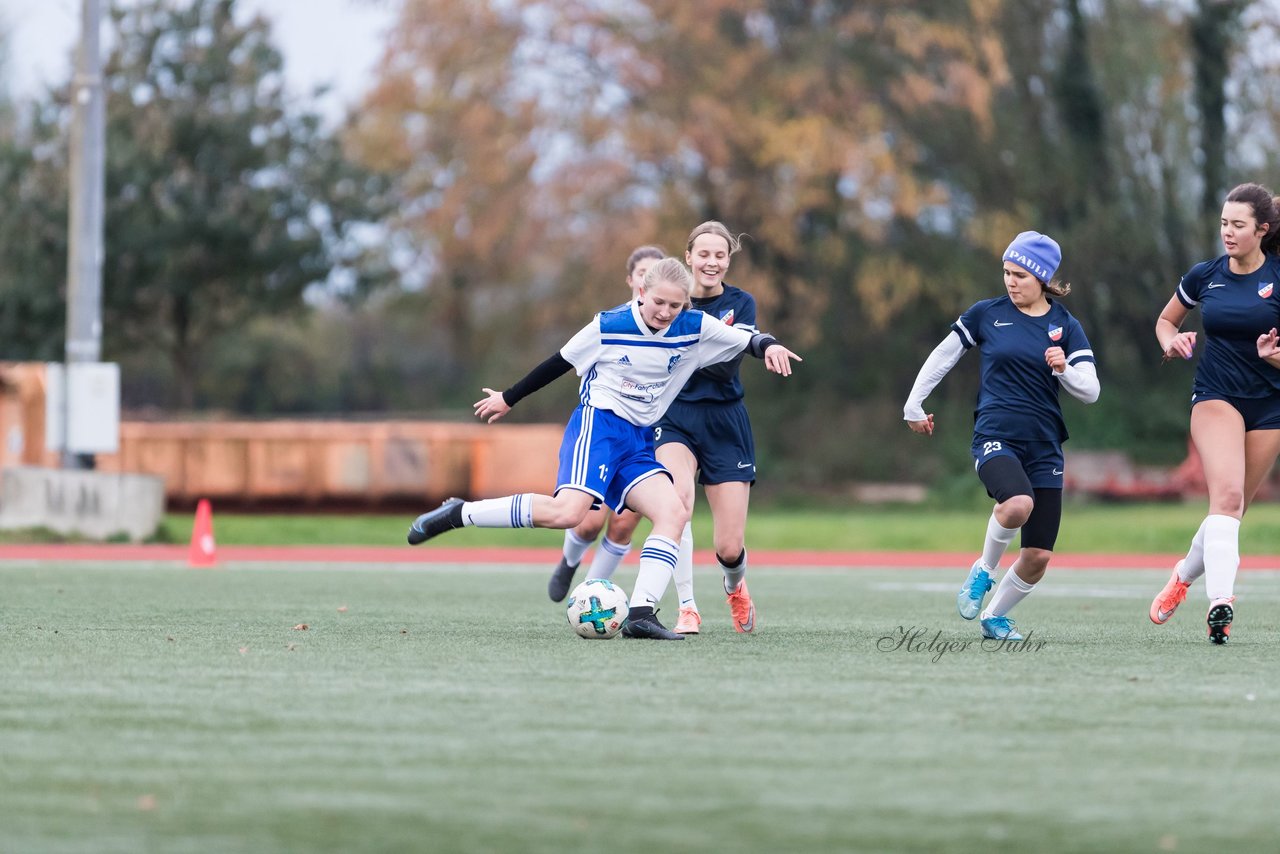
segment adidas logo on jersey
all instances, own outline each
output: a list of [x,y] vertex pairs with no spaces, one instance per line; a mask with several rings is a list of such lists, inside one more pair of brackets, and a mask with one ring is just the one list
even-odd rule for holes
[[631,364],[630,360],[627,355],[623,355],[620,359],[617,360],[619,364]]

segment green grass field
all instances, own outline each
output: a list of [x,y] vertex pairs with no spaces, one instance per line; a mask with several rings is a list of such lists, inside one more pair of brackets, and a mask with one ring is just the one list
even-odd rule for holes
[[751,579],[765,629],[754,637],[733,634],[711,573],[699,571],[705,632],[681,643],[578,640],[543,593],[547,567],[307,567],[200,571],[167,567],[0,566],[0,631],[7,679],[0,700],[0,852],[433,851],[876,851],[949,852],[1274,850],[1280,744],[1273,735],[1280,699],[1273,660],[1280,637],[1280,573],[1242,573],[1235,633],[1225,648],[1204,640],[1202,588],[1167,627],[1154,627],[1144,614],[1163,572],[1051,572],[1016,615],[1033,642],[1020,649],[983,649],[953,606],[961,572],[753,568]]
[[[964,508],[908,507],[788,508],[761,506],[752,508],[748,529],[748,546],[759,549],[870,550],[929,550],[948,551],[980,549],[991,502]],[[1207,511],[1203,503],[1176,504],[1067,505],[1057,548],[1059,552],[1183,552]],[[216,541],[226,545],[401,545],[414,514],[384,515],[280,515],[214,512]],[[469,529],[422,546],[560,546],[564,537],[560,531]],[[1244,554],[1280,553],[1280,504],[1264,503],[1251,507],[1241,531],[1241,549]],[[186,543],[191,533],[192,514],[169,514],[163,523],[166,540]],[[710,515],[702,504],[694,515],[695,543],[711,543]],[[643,521],[638,533],[642,537],[649,524]]]

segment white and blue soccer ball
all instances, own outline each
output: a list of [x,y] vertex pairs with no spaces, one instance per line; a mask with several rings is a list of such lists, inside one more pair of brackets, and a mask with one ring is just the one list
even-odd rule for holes
[[608,639],[614,637],[621,628],[629,613],[628,596],[622,588],[607,579],[588,579],[577,586],[568,597],[567,614],[569,624],[580,637],[591,639]]

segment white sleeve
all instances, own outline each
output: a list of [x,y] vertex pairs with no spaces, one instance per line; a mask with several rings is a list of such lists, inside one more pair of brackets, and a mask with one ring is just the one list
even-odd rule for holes
[[1096,402],[1100,394],[1100,384],[1094,363],[1085,361],[1081,361],[1074,365],[1068,364],[1063,372],[1054,374],[1065,389],[1074,397],[1087,404]]
[[560,351],[560,355],[574,367],[576,374],[580,376],[599,359],[601,348],[601,337],[598,313],[590,323],[581,329]]
[[927,416],[923,408],[924,401],[933,390],[965,353],[965,348],[958,333],[952,331],[932,352],[919,371],[904,408],[904,421],[924,421]]
[[748,348],[753,337],[753,332],[749,332],[746,328],[726,325],[717,318],[707,314],[703,314],[698,352],[698,366],[702,367],[730,360]]

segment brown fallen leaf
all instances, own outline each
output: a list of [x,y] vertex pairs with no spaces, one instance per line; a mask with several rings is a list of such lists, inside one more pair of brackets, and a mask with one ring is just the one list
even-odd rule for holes
[[292,630],[301,631],[305,631],[309,629],[308,624],[301,623],[294,626]]
[[248,647],[241,647],[238,652],[242,655],[246,654],[248,650]]
[[348,606],[342,605],[337,608],[338,613],[346,613],[348,610]]
[[291,643],[286,645],[286,647],[288,651],[292,651],[296,650],[296,644]]
[[140,811],[152,811],[156,809],[157,805],[157,798],[152,794],[142,794],[137,799],[137,809]]

